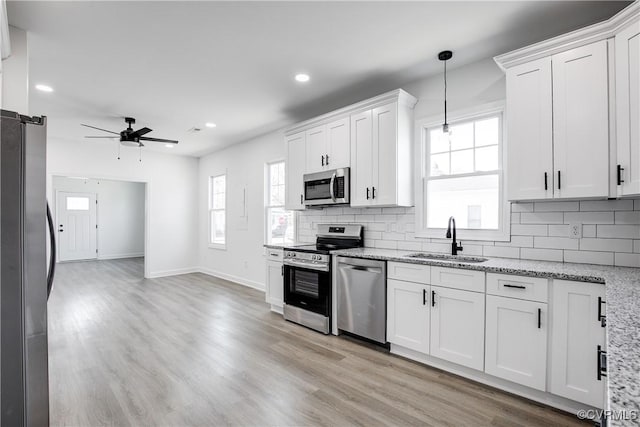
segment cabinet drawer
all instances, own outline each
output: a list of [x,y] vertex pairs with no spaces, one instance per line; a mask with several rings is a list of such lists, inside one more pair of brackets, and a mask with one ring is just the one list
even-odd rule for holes
[[437,286],[477,292],[485,292],[485,273],[480,271],[467,270],[463,269],[438,267],[431,267],[431,284]]
[[531,301],[544,302],[548,302],[548,279],[544,278],[527,277],[521,276],[503,274],[487,273],[487,294],[516,298]]
[[283,250],[281,249],[273,249],[267,248],[266,251],[266,255],[267,261],[282,261],[283,259]]
[[387,277],[391,279],[414,282],[424,284],[429,284],[431,267],[427,265],[397,262],[387,262]]

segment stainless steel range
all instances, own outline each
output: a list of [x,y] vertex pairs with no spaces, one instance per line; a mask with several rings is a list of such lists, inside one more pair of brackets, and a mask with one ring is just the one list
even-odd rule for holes
[[332,282],[331,259],[330,251],[334,250],[359,247],[363,246],[363,229],[362,225],[319,224],[315,245],[285,247],[284,270],[284,315],[286,319],[326,334],[330,334],[331,326],[331,296]]

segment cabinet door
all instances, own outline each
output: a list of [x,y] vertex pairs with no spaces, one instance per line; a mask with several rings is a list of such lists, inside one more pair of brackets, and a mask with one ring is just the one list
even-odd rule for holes
[[479,370],[484,370],[484,346],[485,294],[481,293],[431,286],[431,310],[430,351],[431,355],[445,360]]
[[550,392],[554,394],[597,407],[602,408],[604,400],[605,380],[598,380],[597,371],[597,351],[599,344],[604,350],[605,344],[605,330],[598,319],[599,298],[604,299],[605,286],[601,284],[554,280],[552,294],[551,360],[551,377]]
[[303,195],[303,179],[305,164],[305,133],[303,132],[286,137],[287,152],[286,173],[286,208],[290,210],[304,210]]
[[416,283],[387,279],[387,339],[391,343],[424,353],[429,353],[429,329],[430,287]]
[[552,97],[551,58],[547,57],[511,68],[506,72],[506,113],[507,139],[508,143],[507,156],[507,198],[512,201],[551,198],[553,193]]
[[327,153],[327,147],[326,140],[327,134],[325,124],[311,129],[307,130],[305,135],[306,141],[306,167],[304,173],[312,173],[321,171],[325,169],[325,157]]
[[545,392],[546,382],[548,318],[547,304],[489,295],[486,299],[486,335],[485,372],[492,375],[530,387],[540,390]]
[[373,160],[371,198],[371,205],[381,206],[397,204],[397,139],[398,134],[397,111],[397,102],[379,107],[372,110],[373,132]]
[[615,40],[616,81],[617,153],[619,166],[624,169],[621,173],[622,184],[618,186],[618,195],[640,195],[640,22],[636,22],[616,35]]
[[326,141],[327,153],[326,151],[325,168],[330,169],[344,168],[350,166],[350,149],[350,121],[348,117],[327,124],[326,128],[327,136]]
[[371,184],[373,164],[374,161],[372,143],[372,111],[370,110],[358,114],[352,115],[350,119],[351,123],[351,161],[352,165],[351,174],[351,195],[350,193],[351,206],[369,206],[371,203]]
[[278,307],[283,307],[284,284],[283,271],[283,266],[282,262],[277,262],[267,261],[267,273],[266,277],[267,281],[266,286],[266,302]]
[[609,192],[609,141],[608,64],[606,40],[595,43],[552,56],[553,74],[554,182],[554,194],[555,198],[607,197]]

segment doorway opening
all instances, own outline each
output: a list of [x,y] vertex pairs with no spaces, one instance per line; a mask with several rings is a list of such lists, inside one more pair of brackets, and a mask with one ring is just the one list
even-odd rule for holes
[[58,262],[93,261],[124,259],[138,259],[144,272],[146,244],[146,182],[137,182],[83,177],[53,176],[52,184],[55,203],[53,209],[55,213],[56,237],[58,244]]

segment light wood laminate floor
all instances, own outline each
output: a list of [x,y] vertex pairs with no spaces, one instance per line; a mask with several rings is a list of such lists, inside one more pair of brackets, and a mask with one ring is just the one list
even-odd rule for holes
[[574,417],[446,373],[387,354],[341,337],[326,336],[285,321],[278,315],[270,312],[261,292],[201,274],[193,274],[148,280],[143,278],[143,259],[58,264],[54,289],[49,302],[49,331],[51,422],[53,426],[146,425],[367,425],[444,425],[459,426],[568,425],[579,424]]

